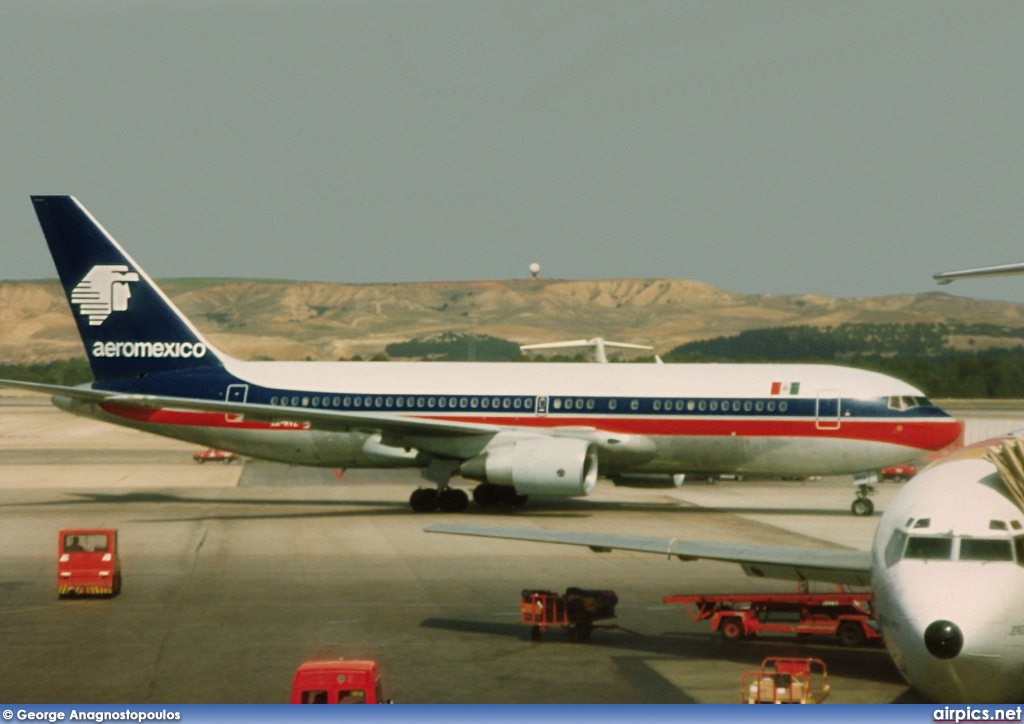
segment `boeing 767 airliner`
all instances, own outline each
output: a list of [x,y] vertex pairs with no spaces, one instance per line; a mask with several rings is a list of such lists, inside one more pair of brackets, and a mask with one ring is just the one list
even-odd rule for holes
[[[78,327],[95,380],[78,388],[5,380],[0,385],[50,393],[56,406],[75,414],[269,460],[323,467],[420,467],[433,486],[414,491],[409,502],[415,511],[462,511],[468,504],[467,493],[448,484],[453,474],[481,482],[472,492],[475,503],[521,505],[528,496],[575,497],[591,494],[599,477],[633,473],[787,475],[856,473],[893,465],[947,446],[959,436],[960,425],[910,385],[880,374],[830,365],[731,364],[617,365],[544,363],[262,362],[236,360],[210,344],[84,207],[71,196],[33,196],[32,201]],[[859,514],[872,513],[867,486],[861,486],[852,509]]]

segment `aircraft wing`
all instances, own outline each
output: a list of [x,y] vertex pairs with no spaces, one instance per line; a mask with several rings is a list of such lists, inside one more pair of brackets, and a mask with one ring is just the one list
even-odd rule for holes
[[708,559],[739,564],[748,576],[805,581],[814,581],[864,586],[870,585],[871,573],[871,554],[866,551],[854,551],[691,541],[674,538],[578,533],[439,524],[424,527],[425,532],[508,539],[589,547],[596,552],[619,550],[675,556],[682,560]]
[[269,421],[290,421],[308,423],[322,429],[362,429],[412,434],[467,435],[493,434],[508,428],[492,425],[448,421],[386,413],[364,413],[302,407],[286,407],[236,402],[174,397],[100,390],[86,386],[76,387],[0,379],[0,386],[66,397],[92,402],[133,407],[143,409],[170,409],[203,411],[245,416],[248,420]]
[[937,273],[932,276],[941,284],[949,284],[957,279],[994,276],[1010,275],[1024,273],[1024,263],[1013,263],[1008,264]]

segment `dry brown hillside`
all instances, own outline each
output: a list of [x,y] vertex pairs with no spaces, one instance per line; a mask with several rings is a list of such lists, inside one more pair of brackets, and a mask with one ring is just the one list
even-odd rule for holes
[[[212,342],[237,358],[330,359],[380,353],[387,344],[447,331],[487,334],[525,344],[597,336],[612,340],[653,345],[663,353],[684,342],[734,333],[751,328],[802,324],[955,322],[1024,327],[1024,305],[965,299],[937,292],[919,295],[836,299],[820,295],[746,295],[723,291],[699,282],[665,279],[626,279],[622,280],[435,282],[363,285],[245,280],[165,280],[160,286]],[[0,362],[40,362],[83,355],[63,291],[55,282],[0,282]]]

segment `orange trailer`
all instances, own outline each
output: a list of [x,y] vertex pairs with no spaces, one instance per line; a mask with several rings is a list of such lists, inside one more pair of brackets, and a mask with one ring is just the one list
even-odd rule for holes
[[532,590],[522,590],[520,605],[521,621],[531,627],[531,638],[538,642],[549,627],[563,627],[571,641],[585,642],[589,641],[594,627],[594,621],[603,619],[614,618],[618,598],[614,591],[604,590],[587,590],[570,587],[563,596],[550,591]]
[[821,703],[827,698],[829,691],[826,668],[824,662],[815,658],[782,658],[772,657],[764,660],[760,670],[745,673],[741,680],[741,704],[812,704]]
[[73,595],[117,595],[121,588],[121,568],[117,548],[118,531],[114,529],[69,529],[60,531],[58,545],[59,550],[57,579],[58,597],[63,598]]

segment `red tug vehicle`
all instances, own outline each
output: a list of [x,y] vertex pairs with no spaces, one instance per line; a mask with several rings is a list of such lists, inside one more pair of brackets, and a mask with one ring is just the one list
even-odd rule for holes
[[755,636],[765,632],[836,636],[844,646],[859,646],[882,637],[871,622],[871,593],[833,593],[677,595],[664,597],[664,603],[682,604],[694,621],[709,620],[713,631],[719,631],[728,639],[737,640],[749,635]]
[[117,595],[121,588],[121,568],[117,550],[117,539],[118,533],[116,529],[71,529],[60,531],[57,581],[59,598],[64,598],[73,595]]

